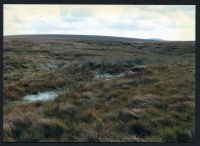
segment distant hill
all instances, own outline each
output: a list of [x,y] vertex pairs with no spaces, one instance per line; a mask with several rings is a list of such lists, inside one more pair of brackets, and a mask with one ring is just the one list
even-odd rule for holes
[[167,41],[162,39],[156,38],[150,38],[146,40],[158,41]]
[[39,35],[14,35],[6,36],[4,37],[12,38],[12,37],[31,39],[58,39],[75,40],[92,40],[96,41],[94,40],[103,41],[115,41],[132,42],[138,43],[151,42],[163,41],[165,40],[157,39],[146,39],[132,38],[122,37],[106,36],[87,35],[64,35],[58,34],[60,35],[56,34],[41,34]]

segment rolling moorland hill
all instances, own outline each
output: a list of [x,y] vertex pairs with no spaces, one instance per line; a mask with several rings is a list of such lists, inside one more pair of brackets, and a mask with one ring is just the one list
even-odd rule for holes
[[139,42],[143,43],[144,42],[152,42],[159,41],[163,41],[165,40],[153,38],[149,39],[143,39],[133,38],[121,37],[107,36],[103,36],[87,35],[64,35],[56,34],[58,35],[54,34],[42,34],[44,35],[40,34],[42,35],[18,35],[6,36],[3,38],[18,38],[35,39],[33,38],[37,39],[41,38],[42,39],[55,39],[53,40],[57,39],[70,40],[85,40],[96,41],[94,40],[99,41],[114,41],[131,42],[135,42],[135,43]]

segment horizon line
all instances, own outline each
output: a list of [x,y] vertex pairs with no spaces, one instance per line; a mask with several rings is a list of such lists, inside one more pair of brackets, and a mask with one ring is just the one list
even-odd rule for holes
[[120,38],[135,39],[147,40],[151,40],[166,41],[187,41],[185,42],[190,41],[197,41],[195,40],[168,40],[161,38],[139,38],[133,37],[119,36],[106,35],[102,35],[88,34],[50,34],[46,33],[48,34],[18,34],[4,35],[3,33],[3,37],[12,36],[21,36],[36,35],[64,35],[68,36],[66,35],[71,36],[69,35],[76,36],[92,36],[107,37],[113,37]]

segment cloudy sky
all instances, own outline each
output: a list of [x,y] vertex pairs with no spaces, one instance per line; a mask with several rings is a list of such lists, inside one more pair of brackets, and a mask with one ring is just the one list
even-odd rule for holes
[[125,37],[142,38],[157,38],[169,40],[195,40],[195,6],[191,5],[121,5],[24,5],[4,4],[4,35],[29,34],[71,34],[94,35],[119,36]]

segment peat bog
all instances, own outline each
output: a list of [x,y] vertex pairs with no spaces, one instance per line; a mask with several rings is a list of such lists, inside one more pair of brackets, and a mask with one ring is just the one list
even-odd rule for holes
[[[19,141],[28,142],[136,142],[193,142],[195,131],[195,68],[195,42],[142,41],[110,40],[102,40],[95,39],[89,40],[80,38],[76,39],[67,39],[54,36],[47,39],[46,36],[35,37],[27,36],[5,36],[4,41],[3,99],[3,124],[4,142],[11,142]],[[24,98],[29,100],[40,99],[33,102],[23,102]],[[42,100],[45,98],[52,97],[51,100]]]

